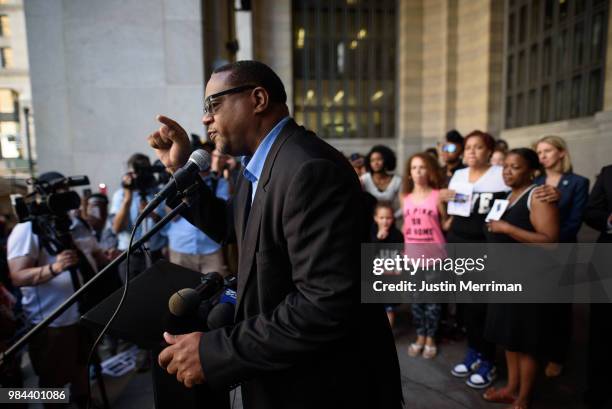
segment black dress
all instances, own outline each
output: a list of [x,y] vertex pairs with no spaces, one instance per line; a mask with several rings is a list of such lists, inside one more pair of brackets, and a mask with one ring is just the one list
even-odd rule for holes
[[[546,304],[541,304],[514,303],[512,304],[489,304],[485,329],[485,340],[504,346],[507,351],[520,352],[538,356],[545,352],[547,327],[546,326]],[[532,185],[523,192],[519,199],[507,208],[500,219],[525,230],[536,231],[530,221],[530,211],[528,205],[532,190],[537,186]],[[508,235],[503,234],[484,232],[489,243],[518,243]]]
[[[460,244],[485,243],[486,238],[483,232],[486,216],[495,200],[503,198],[507,195],[507,187],[503,181],[501,170],[492,168],[473,185],[475,189],[472,200],[470,215],[466,217],[454,215],[451,226],[446,238],[448,243],[459,243],[460,245],[453,248],[456,257],[475,258],[480,253],[477,246],[465,246]],[[466,329],[468,347],[478,351],[484,360],[491,362],[495,361],[495,344],[487,341],[484,336],[488,304],[474,302],[474,303],[457,304],[459,314],[458,315]],[[457,169],[453,177],[458,182],[469,183],[469,168]],[[453,183],[448,187],[453,189]]]

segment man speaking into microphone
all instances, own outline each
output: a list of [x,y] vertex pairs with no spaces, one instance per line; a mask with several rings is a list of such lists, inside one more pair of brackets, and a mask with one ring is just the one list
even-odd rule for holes
[[[216,68],[206,86],[203,122],[211,139],[222,153],[245,157],[234,196],[228,203],[217,199],[203,182],[193,205],[185,217],[217,242],[237,241],[239,250],[237,299],[235,318],[219,329],[176,336],[163,334],[169,346],[159,354],[159,364],[186,386],[207,382],[212,388],[229,388],[241,383],[244,408],[400,408],[403,402],[399,368],[394,341],[382,305],[360,303],[360,244],[368,233],[364,222],[372,218],[364,213],[360,184],[351,166],[341,153],[296,123],[289,115],[284,87],[279,77],[266,65],[255,61],[241,61]],[[190,153],[189,138],[184,129],[170,118],[160,116],[161,128],[149,136],[149,143],[171,173],[184,165]]]

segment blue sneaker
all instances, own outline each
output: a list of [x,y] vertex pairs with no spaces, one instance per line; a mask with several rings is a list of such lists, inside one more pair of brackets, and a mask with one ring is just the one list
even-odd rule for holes
[[466,382],[467,385],[475,389],[483,389],[489,387],[493,382],[496,378],[496,367],[490,362],[485,360],[481,360],[480,364],[477,370],[472,374],[470,376]]
[[471,348],[468,348],[466,355],[462,363],[455,365],[451,371],[451,374],[456,377],[465,377],[469,375],[479,367],[480,361],[479,355],[477,351]]

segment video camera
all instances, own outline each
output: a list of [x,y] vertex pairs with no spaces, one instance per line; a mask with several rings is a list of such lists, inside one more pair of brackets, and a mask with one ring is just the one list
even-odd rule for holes
[[81,200],[76,192],[67,190],[71,187],[89,185],[89,181],[88,177],[84,175],[79,176],[59,177],[54,179],[41,181],[34,178],[29,179],[27,183],[33,186],[33,192],[24,197],[20,194],[15,194],[11,195],[11,203],[17,218],[18,223],[29,221],[34,221],[41,217],[61,217],[66,215],[71,210],[80,208]]
[[170,179],[163,164],[155,162],[153,165],[134,164],[133,171],[129,173],[132,177],[131,183],[122,182],[122,187],[131,190],[145,193],[161,184],[164,184]]

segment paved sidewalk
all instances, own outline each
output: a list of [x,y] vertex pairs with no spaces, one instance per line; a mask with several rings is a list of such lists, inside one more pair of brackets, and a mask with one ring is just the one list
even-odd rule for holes
[[[462,360],[465,352],[465,342],[443,341],[439,346],[439,354],[434,360],[426,360],[421,357],[412,358],[407,355],[408,344],[415,339],[414,330],[407,325],[405,317],[402,321],[402,313],[407,317],[408,313],[404,309],[404,313],[400,312],[396,332],[396,342],[401,369],[403,390],[406,401],[406,409],[460,409],[464,408],[475,409],[503,409],[507,406],[489,403],[481,399],[481,393],[465,385],[465,379],[455,378],[449,373],[452,366]],[[576,306],[574,315],[575,329],[571,355],[562,375],[556,379],[548,379],[543,376],[543,368],[537,382],[535,400],[532,407],[539,409],[584,409],[582,402],[582,393],[585,388],[584,384],[586,364],[586,318],[587,310],[585,306]],[[499,386],[504,384],[505,368],[498,367],[499,377],[495,385]],[[498,363],[504,363],[503,351],[498,347]]]

